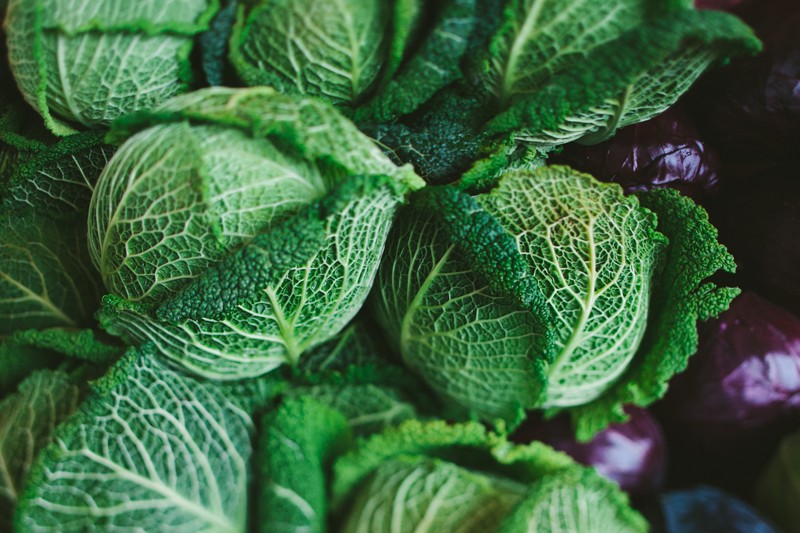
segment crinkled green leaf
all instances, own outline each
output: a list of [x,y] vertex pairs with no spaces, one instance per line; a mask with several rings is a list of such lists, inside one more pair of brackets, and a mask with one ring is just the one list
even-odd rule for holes
[[[511,171],[503,176],[497,188],[477,198],[479,203],[515,239],[520,252],[547,301],[555,329],[555,357],[546,370],[548,382],[546,396],[540,404],[545,407],[581,405],[599,396],[624,372],[634,356],[647,327],[652,279],[666,241],[655,229],[656,221],[652,213],[639,207],[635,198],[623,197],[621,188],[614,184],[602,184],[590,176],[564,167],[545,167],[532,171]],[[497,330],[493,334],[501,338],[508,333]]]
[[85,251],[86,243],[86,231],[83,221],[55,222],[32,210],[28,210],[18,213],[6,209],[0,216],[0,335],[19,329],[40,328],[65,326],[73,327],[91,324],[93,314],[99,304],[99,290],[97,276]]
[[335,0],[328,2],[317,2],[290,0],[262,1],[251,9],[241,6],[230,44],[230,60],[244,82],[252,86],[265,85],[274,87],[281,92],[316,96],[334,103],[355,103],[368,90],[378,77],[387,48],[391,43],[387,37],[391,3],[380,0]]
[[580,517],[597,502],[599,492],[608,506],[597,518],[603,532],[616,522],[635,531],[646,531],[646,523],[628,504],[625,494],[612,483],[603,479],[591,469],[577,465],[567,456],[537,442],[524,446],[517,446],[473,423],[449,425],[441,421],[424,422],[410,421],[358,442],[353,450],[336,460],[333,471],[333,506],[348,528],[382,532],[390,522],[404,532],[433,523],[442,525],[429,530],[481,532],[496,529],[507,514],[510,518],[505,531],[530,531],[518,525],[530,509],[546,504],[557,515],[564,517]]
[[339,412],[309,398],[301,398],[284,401],[276,411],[264,417],[262,425],[263,436],[258,446],[258,487],[257,530],[267,533],[294,532],[325,533],[328,503],[327,485],[330,466],[335,457],[344,452],[350,444],[351,436],[347,421]]
[[734,55],[757,52],[760,45],[750,29],[732,15],[715,11],[680,10],[669,15],[654,18],[593,49],[583,61],[551,78],[532,94],[515,99],[510,108],[490,121],[483,132],[489,136],[511,134],[518,140],[545,148],[585,138],[587,142],[597,142],[612,135],[619,126],[646,120],[666,109],[686,90],[708,65],[726,60]]
[[103,143],[103,135],[99,132],[84,132],[68,136],[51,146],[26,154],[25,161],[19,161],[10,175],[2,195],[7,204],[13,203],[19,206],[29,206],[52,217],[67,217],[77,212],[83,213],[87,208],[99,175],[113,152],[113,148]]
[[211,265],[249,240],[324,195],[328,184],[315,164],[283,152],[267,139],[255,139],[238,129],[180,123],[152,127],[139,133],[123,144],[101,175],[90,209],[89,249],[108,290],[133,301],[158,302],[176,291]]
[[227,55],[228,43],[236,18],[238,0],[221,0],[221,9],[210,22],[209,29],[200,36],[203,70],[207,83],[212,86],[219,86],[224,84],[229,67],[227,63]]
[[348,509],[340,531],[347,533],[374,531],[392,531],[412,533],[416,531],[444,531],[456,533],[476,533],[494,530],[498,524],[524,496],[526,488],[524,484],[502,479],[456,466],[451,463],[424,457],[400,457],[380,464],[360,488]]
[[468,38],[474,27],[477,15],[475,0],[450,0],[441,6],[437,19],[429,33],[423,37],[414,50],[413,54],[384,86],[378,88],[376,95],[362,106],[355,110],[353,117],[356,122],[389,122],[414,111],[433,96],[438,90],[461,77],[460,62],[467,48]]
[[70,358],[98,364],[110,364],[120,357],[124,350],[121,346],[111,343],[112,338],[102,339],[98,333],[90,329],[83,329],[79,330],[64,328],[52,328],[41,330],[17,330],[6,338],[6,342],[12,344],[51,351]]
[[391,36],[384,59],[382,63],[381,80],[387,80],[392,78],[405,57],[407,49],[413,45],[412,40],[420,26],[427,23],[425,19],[427,6],[425,0],[396,0],[391,3],[392,7],[389,17]]
[[157,310],[154,316],[147,308],[113,298],[107,297],[101,322],[110,331],[137,342],[152,341],[159,352],[201,375],[227,379],[260,375],[286,363],[296,363],[304,351],[327,340],[344,328],[360,308],[371,286],[395,210],[401,199],[389,178],[353,177],[322,202],[287,220],[279,228],[258,236],[246,246],[208,270]]
[[644,533],[649,531],[649,526],[642,516],[630,508],[624,493],[614,483],[599,476],[595,471],[585,468],[573,468],[561,470],[543,477],[532,485],[524,499],[500,525],[499,533],[545,532],[560,533],[586,532],[599,533]]
[[325,159],[333,160],[351,174],[382,174],[395,177],[397,181],[412,189],[420,188],[424,184],[409,166],[398,167],[367,137],[333,107],[317,100],[283,95],[268,87],[238,89],[215,87],[177,96],[151,112],[140,112],[115,121],[108,140],[118,142],[145,128],[169,122],[191,121],[196,124],[211,124],[244,130],[255,138],[267,138],[275,143],[287,145],[310,161]]
[[[440,213],[440,220],[418,209],[403,211],[391,233],[379,275],[374,302],[378,319],[404,363],[420,375],[439,394],[451,402],[487,419],[518,420],[525,408],[531,408],[538,398],[544,383],[543,364],[548,338],[536,287],[517,280],[524,276],[525,266],[518,259],[513,241],[507,241],[505,231],[487,217],[481,217],[479,208],[471,198],[462,195],[443,199],[431,211]],[[460,245],[485,252],[476,263],[483,260],[477,271],[465,258]],[[479,274],[493,270],[510,283],[503,288],[502,280],[493,287]],[[512,296],[516,290],[530,306],[526,307]]]
[[8,41],[9,62],[17,83],[26,99],[44,118],[47,126],[61,136],[75,131],[53,115],[87,126],[106,124],[116,117],[138,109],[147,109],[177,93],[186,90],[190,75],[189,57],[193,36],[205,30],[218,5],[216,0],[137,1],[113,0],[98,2],[91,0],[10,0],[6,22]]
[[46,349],[35,346],[13,342],[7,338],[0,341],[0,366],[3,370],[0,374],[0,398],[16,389],[20,382],[37,369],[56,368],[63,358],[58,354]]
[[691,200],[670,189],[657,189],[639,195],[640,203],[658,215],[658,228],[669,240],[664,266],[654,281],[647,330],[640,346],[630,366],[614,385],[592,403],[570,410],[579,440],[587,440],[610,423],[626,420],[622,406],[629,404],[647,406],[664,395],[669,379],[686,368],[688,358],[696,352],[698,344],[697,322],[716,316],[728,308],[730,301],[739,293],[738,289],[718,286],[706,280],[718,271],[734,272],[735,262],[724,246],[717,241],[717,231],[709,222],[707,213]]
[[11,521],[18,498],[21,492],[32,464],[41,449],[50,441],[54,428],[76,410],[81,396],[80,387],[63,371],[41,370],[32,374],[19,384],[19,391],[0,402],[0,528],[6,531],[11,531]]
[[[354,434],[368,435],[416,417],[417,413],[415,407],[408,398],[404,398],[398,391],[393,389],[391,383],[379,384],[364,383],[342,384],[327,384],[323,383],[313,386],[292,388],[289,392],[290,397],[306,396],[313,399],[330,408],[334,409],[341,414]],[[421,391],[419,396],[425,396]]]
[[215,384],[189,379],[160,363],[151,354],[135,352],[127,356],[93,387],[94,393],[54,435],[53,442],[42,451],[31,472],[27,486],[20,498],[14,525],[21,531],[56,529],[63,532],[119,529],[242,532],[246,531],[248,476],[251,448],[252,421],[246,413],[226,398]]
[[376,340],[370,333],[367,325],[358,319],[333,338],[305,354],[299,365],[301,370],[310,374],[315,374],[334,371],[345,372],[352,367],[379,363],[384,359],[379,357],[380,349]]
[[513,96],[537,92],[553,76],[582,62],[594,48],[617,38],[625,31],[642,23],[655,2],[639,0],[610,0],[599,2],[592,0],[512,0],[506,6],[503,23],[489,44],[485,81],[501,103],[507,103]]

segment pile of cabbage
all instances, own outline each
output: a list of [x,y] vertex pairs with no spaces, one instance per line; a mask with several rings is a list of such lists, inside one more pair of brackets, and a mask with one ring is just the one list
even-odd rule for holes
[[27,531],[145,530],[150,531],[647,531],[648,521],[625,494],[660,489],[664,465],[642,484],[628,483],[574,448],[525,429],[557,416],[573,441],[610,442],[627,418],[658,401],[698,348],[698,324],[723,313],[739,293],[729,277],[737,267],[697,197],[678,187],[621,187],[574,158],[579,145],[598,150],[662,116],[705,71],[757,53],[762,45],[748,25],[729,13],[697,9],[684,0],[344,0],[332,3],[291,0],[9,0],[5,12],[0,125],[0,528]]

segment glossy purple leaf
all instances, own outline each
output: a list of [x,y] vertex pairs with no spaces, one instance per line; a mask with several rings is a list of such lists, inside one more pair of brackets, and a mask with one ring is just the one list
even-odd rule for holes
[[596,145],[584,146],[574,143],[566,146],[562,153],[553,157],[553,161],[570,165],[577,169],[591,174],[602,181],[619,183],[627,193],[648,190],[658,187],[670,187],[675,188],[699,201],[715,189],[718,179],[719,159],[715,151],[700,139],[698,131],[678,108],[673,108],[648,121],[623,128],[612,138]]

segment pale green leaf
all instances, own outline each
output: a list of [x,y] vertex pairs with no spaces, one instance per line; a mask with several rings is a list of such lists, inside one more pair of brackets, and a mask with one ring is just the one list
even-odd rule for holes
[[534,353],[541,337],[535,316],[511,298],[494,292],[462,257],[457,244],[450,241],[446,233],[431,216],[416,210],[407,210],[402,213],[390,236],[375,295],[375,306],[378,320],[407,365],[421,376],[444,398],[485,418],[516,419],[523,408],[532,406],[538,397],[541,381],[535,359],[542,354]]
[[[656,221],[652,213],[640,207],[634,198],[624,198],[620,186],[600,183],[590,176],[564,167],[545,167],[532,171],[515,171],[505,174],[496,189],[478,198],[479,202],[515,239],[551,309],[556,331],[555,358],[547,370],[548,382],[546,397],[541,403],[544,407],[577,405],[587,403],[602,393],[624,372],[636,352],[647,326],[652,278],[667,240],[655,231]],[[495,331],[502,339],[507,333]]]
[[507,103],[514,95],[534,93],[553,76],[584,60],[592,49],[616,38],[625,31],[640,24],[648,13],[648,2],[640,0],[612,0],[599,2],[594,0],[513,0],[507,6],[504,15],[504,22],[489,44],[486,82],[502,103]]
[[506,514],[523,498],[526,488],[523,484],[468,470],[447,462],[422,457],[418,458],[399,458],[380,464],[365,483],[359,489],[348,508],[341,531],[348,533],[365,533],[381,531],[391,531],[399,533],[437,532],[468,533],[480,533],[493,530]]
[[32,210],[17,213],[6,210],[0,216],[0,335],[19,329],[40,328],[61,326],[74,327],[91,323],[93,314],[99,304],[100,288],[96,280],[97,276],[85,252],[85,227],[81,221],[71,220],[67,222],[52,221]]
[[90,127],[107,124],[116,117],[140,109],[148,109],[171,96],[187,89],[190,73],[188,59],[194,35],[207,28],[208,21],[219,6],[214,0],[137,1],[113,0],[98,2],[87,0],[10,0],[6,22],[10,67],[25,98],[44,118],[49,128],[59,136],[75,131],[53,115]]
[[247,414],[224,396],[214,384],[194,381],[168,368],[146,353],[131,353],[95,385],[94,393],[80,408],[75,416],[57,430],[53,443],[43,450],[32,470],[26,490],[20,500],[15,523],[20,530],[65,532],[95,530],[244,532],[246,527],[248,474],[251,446],[252,422]]
[[147,315],[147,310],[109,299],[102,321],[110,331],[136,342],[152,341],[161,353],[199,374],[209,377],[228,379],[260,375],[286,363],[296,364],[303,352],[329,339],[347,325],[362,305],[371,287],[389,229],[400,198],[392,188],[380,180],[352,178],[347,185],[353,190],[340,199],[342,203],[322,218],[312,218],[310,210],[286,221],[280,229],[262,235],[196,280],[173,300],[167,301],[159,312],[160,320]]
[[247,85],[273,85],[278,91],[320,97],[333,103],[354,104],[370,87],[378,77],[389,43],[387,39],[390,3],[380,0],[332,0],[325,2],[316,2],[289,0],[263,1],[249,12],[242,5],[231,40],[231,62]]
[[0,527],[5,531],[11,531],[11,519],[18,498],[21,492],[32,464],[41,449],[50,441],[51,435],[56,426],[73,412],[77,407],[81,394],[78,386],[62,371],[41,370],[32,374],[19,384],[19,391],[4,399],[0,404]]

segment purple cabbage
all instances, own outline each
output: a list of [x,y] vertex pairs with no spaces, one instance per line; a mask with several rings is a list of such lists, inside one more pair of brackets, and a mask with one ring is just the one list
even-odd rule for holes
[[553,162],[565,164],[593,175],[602,181],[619,183],[627,193],[649,190],[658,187],[673,187],[700,202],[717,187],[719,159],[715,151],[707,146],[685,114],[675,107],[650,120],[620,129],[613,138],[595,145],[583,146],[574,143],[566,146],[562,153],[553,157]]
[[753,437],[763,438],[767,433],[754,433],[753,430],[764,430],[785,424],[790,428],[800,413],[800,320],[792,314],[751,292],[746,291],[734,300],[727,312],[702,327],[698,352],[690,361],[688,369],[673,379],[664,403],[664,409],[672,424],[685,438],[689,438],[716,453],[721,446],[730,448]]
[[547,421],[540,420],[533,412],[526,421],[511,437],[513,441],[525,443],[537,440],[569,455],[579,463],[595,467],[601,475],[619,484],[622,489],[632,494],[642,494],[658,490],[663,484],[666,468],[666,447],[663,433],[656,419],[645,410],[634,406],[628,406],[626,412],[630,418],[626,423],[613,424],[599,433],[588,443],[577,443],[568,416],[563,414]]

